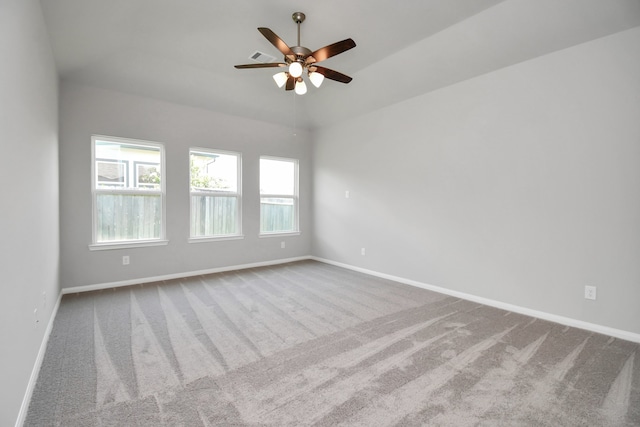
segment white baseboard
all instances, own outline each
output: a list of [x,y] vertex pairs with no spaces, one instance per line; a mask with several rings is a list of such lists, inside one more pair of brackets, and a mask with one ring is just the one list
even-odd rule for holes
[[61,289],[63,294],[69,294],[100,290],[154,282],[176,279],[222,272],[247,269],[281,264],[298,261],[311,259],[310,255],[291,258],[238,265],[214,268],[203,270],[170,274],[166,275],[134,279],[122,281],[105,283],[65,288]]
[[589,331],[614,337],[633,342],[640,343],[640,334],[582,321],[575,319],[536,310],[473,295],[423,283],[413,280],[374,271],[318,257],[312,256],[310,259],[378,277],[421,288],[490,306],[508,311],[525,315]]
[[20,427],[24,424],[33,393],[37,380],[44,357],[50,335],[51,334],[55,318],[61,302],[62,297],[62,293],[60,293],[50,316],[37,356],[27,387],[22,403],[16,422],[15,427]]

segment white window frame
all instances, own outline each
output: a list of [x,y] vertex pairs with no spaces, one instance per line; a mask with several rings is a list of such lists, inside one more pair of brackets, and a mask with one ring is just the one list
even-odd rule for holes
[[[100,135],[92,135],[91,140],[91,180],[92,202],[92,244],[88,245],[90,250],[106,250],[165,245],[169,243],[166,237],[166,181],[165,152],[164,145],[156,142],[141,140]],[[159,195],[161,199],[160,235],[158,238],[150,239],[125,240],[105,242],[97,242],[97,195],[104,194],[149,195]],[[160,167],[161,173],[160,190],[139,190],[127,188],[122,190],[114,189],[101,189],[97,188],[96,160],[95,147],[98,140],[118,144],[148,146],[160,149]],[[131,169],[127,171],[128,176],[136,173]]]
[[[197,243],[213,241],[232,240],[243,239],[242,226],[242,154],[238,152],[198,147],[191,147],[189,150],[189,156],[188,160],[189,164],[189,231],[190,235],[188,241],[190,243]],[[192,236],[191,233],[192,204],[191,200],[193,196],[207,196],[236,197],[237,200],[236,225],[237,234],[204,236]],[[207,155],[215,154],[230,155],[236,156],[237,160],[237,192],[213,191],[193,191],[191,188],[191,153],[201,153]]]
[[[294,195],[270,194],[260,192],[259,197],[260,214],[259,219],[259,237],[273,237],[287,235],[300,235],[299,218],[299,159],[270,156],[260,156],[260,159],[290,162],[294,164]],[[281,198],[292,199],[294,204],[294,229],[290,231],[263,232],[261,228],[262,219],[261,198]],[[260,180],[260,170],[258,176],[258,180]],[[259,181],[259,187],[261,186]]]

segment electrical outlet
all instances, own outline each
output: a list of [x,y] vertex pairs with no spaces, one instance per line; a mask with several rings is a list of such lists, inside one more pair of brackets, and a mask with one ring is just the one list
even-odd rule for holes
[[34,310],[34,314],[35,326],[38,326],[39,322],[38,310],[36,307]]
[[596,287],[594,286],[585,286],[584,295],[584,297],[585,299],[596,300]]
[[365,248],[361,248],[361,255],[364,256],[365,256],[366,253]]
[[123,256],[122,259],[122,264],[125,265],[129,265],[130,263],[130,257],[128,256]]
[[281,249],[284,249],[286,246],[285,242],[283,240],[281,243]]
[[347,190],[345,192],[345,198],[348,199],[350,198],[350,192],[351,191]]

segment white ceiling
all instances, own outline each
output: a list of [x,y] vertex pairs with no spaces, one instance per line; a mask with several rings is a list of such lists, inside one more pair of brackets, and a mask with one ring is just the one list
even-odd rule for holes
[[[41,0],[59,72],[62,79],[291,126],[313,128],[349,118],[418,95],[542,55],[640,25],[640,0],[315,0]],[[232,65],[252,62],[248,58],[256,49],[282,60],[279,52],[257,31],[257,27],[268,27],[291,46],[296,45],[297,29],[290,15],[298,10],[307,15],[301,30],[301,44],[313,50],[349,37],[355,40],[357,47],[320,64],[354,77],[348,85],[327,80],[319,90],[309,85],[309,92],[302,97],[278,88],[271,78],[276,69],[237,70]]]

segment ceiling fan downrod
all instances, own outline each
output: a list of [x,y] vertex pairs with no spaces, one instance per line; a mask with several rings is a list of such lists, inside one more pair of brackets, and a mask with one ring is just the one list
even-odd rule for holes
[[300,24],[304,21],[306,17],[304,13],[300,12],[295,12],[291,15],[293,20],[297,25],[297,45],[301,47],[300,38],[300,30],[301,26]]

